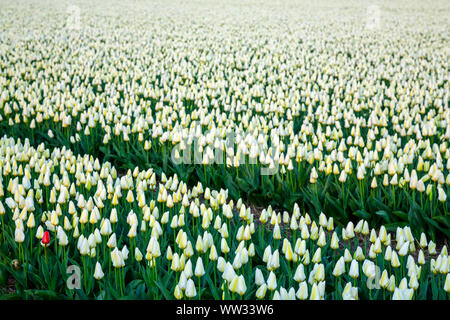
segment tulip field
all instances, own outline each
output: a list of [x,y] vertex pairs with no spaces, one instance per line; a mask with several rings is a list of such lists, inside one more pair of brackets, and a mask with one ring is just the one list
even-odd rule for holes
[[450,300],[450,198],[449,20],[450,6],[444,1],[379,1],[371,4],[359,1],[173,1],[24,1],[0,1],[0,299],[109,299],[194,300]]

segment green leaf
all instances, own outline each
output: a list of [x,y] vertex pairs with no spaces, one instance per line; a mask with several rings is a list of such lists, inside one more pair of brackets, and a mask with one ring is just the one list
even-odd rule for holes
[[443,233],[448,237],[450,237],[450,230],[448,229],[444,229],[438,225],[438,223],[432,219],[428,217],[424,216],[424,219],[437,229],[441,231]]
[[206,279],[207,283],[208,281],[210,291],[213,296],[215,300],[220,300],[220,295],[218,291],[211,278],[209,273],[207,273],[206,275],[205,273]]
[[377,198],[373,197],[370,197],[368,201],[368,203],[376,209],[381,209],[388,212],[390,211],[390,208],[387,206],[381,201]]
[[432,298],[433,300],[437,300],[439,295],[438,287],[437,287],[435,279],[433,279],[431,280],[432,292]]
[[408,214],[402,211],[398,211],[398,210],[396,211],[392,211],[392,215],[393,214],[401,218],[402,220],[407,221],[408,221]]
[[385,227],[387,231],[395,231],[397,228],[398,227],[402,228],[406,226],[408,224],[405,222],[394,222],[396,223],[385,224]]
[[342,207],[342,205],[338,203],[327,193],[325,197],[326,201],[327,201],[337,210],[341,217],[342,220],[342,216],[344,219],[348,219],[348,215],[347,214]]
[[358,210],[352,213],[354,214],[354,215],[362,219],[369,220],[371,217],[370,213],[367,212],[363,210]]
[[118,300],[136,300],[136,297],[133,295],[123,295],[125,296],[121,296]]
[[427,298],[428,284],[428,279],[424,281],[420,287],[421,289],[419,295],[418,293],[418,298],[421,299],[426,300]]
[[114,287],[111,282],[106,282],[106,286],[107,288],[106,292],[111,295],[113,299],[119,299],[120,297],[120,292],[114,288]]
[[35,298],[41,298],[47,300],[51,300],[58,299],[62,298],[56,292],[49,290],[25,290],[24,292],[30,295]]
[[164,296],[166,300],[172,300],[171,295],[165,287],[166,286],[162,285],[160,281],[158,280],[154,282]]
[[8,278],[8,273],[6,269],[1,267],[0,265],[0,286],[6,286]]
[[391,219],[388,213],[384,210],[378,210],[380,211],[376,211],[375,214],[380,216],[384,219],[383,220],[389,223],[391,222]]
[[444,224],[446,227],[450,228],[450,217],[446,216],[436,216],[432,218],[432,219]]
[[6,294],[0,295],[0,300],[23,300],[24,298],[20,294],[16,293],[11,293],[13,294]]

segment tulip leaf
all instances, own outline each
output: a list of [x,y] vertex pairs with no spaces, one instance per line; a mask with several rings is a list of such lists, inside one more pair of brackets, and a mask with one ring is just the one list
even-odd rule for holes
[[347,214],[342,207],[342,205],[338,203],[333,199],[331,197],[327,192],[326,196],[326,200],[331,204],[332,204],[335,209],[340,213],[341,217],[344,217],[346,220],[348,216]]
[[24,292],[28,294],[34,298],[40,298],[48,300],[51,299],[51,300],[55,299],[59,299],[62,297],[55,292],[56,291],[50,290],[25,290]]
[[450,217],[448,216],[434,216],[432,219],[442,223],[448,228],[450,228]]
[[391,221],[390,215],[384,210],[378,210],[380,211],[376,211],[375,214],[381,216],[385,222],[390,223]]
[[12,293],[8,294],[1,294],[0,296],[0,300],[22,300],[24,299],[22,295],[18,293]]
[[447,229],[443,229],[437,222],[430,218],[426,216],[424,216],[424,219],[433,226],[437,229],[441,231],[443,233],[448,237],[450,237],[450,231],[447,227]]
[[5,286],[7,283],[8,277],[8,273],[6,269],[7,268],[5,268],[0,265],[0,286]]
[[427,299],[428,284],[428,280],[427,278],[420,286],[420,292],[418,294],[418,299],[420,296],[420,299],[425,300]]
[[395,231],[398,227],[402,228],[406,226],[406,222],[394,222],[392,223],[386,224],[384,225],[387,231]]
[[433,300],[437,300],[439,296],[439,293],[438,288],[436,282],[436,280],[434,279],[431,280],[432,297]]
[[395,210],[397,211],[392,211],[392,215],[393,214],[401,218],[402,220],[407,221],[408,221],[408,214],[402,211]]
[[371,216],[370,213],[367,212],[363,210],[358,210],[352,213],[354,214],[354,215],[362,219],[364,219],[369,220]]
[[203,276],[205,276],[207,283],[208,281],[210,291],[213,296],[215,300],[220,300],[220,295],[218,291],[216,286],[214,284],[211,278],[209,273],[207,273]]

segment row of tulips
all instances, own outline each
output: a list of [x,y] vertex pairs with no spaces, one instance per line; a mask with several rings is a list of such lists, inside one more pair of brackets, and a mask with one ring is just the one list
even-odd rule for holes
[[[335,227],[334,219],[322,213],[315,219],[295,205],[292,212],[277,212],[269,206],[257,215],[240,199],[236,202],[229,199],[227,190],[213,191],[199,183],[191,189],[176,176],[156,175],[152,169],[130,171],[121,175],[108,161],[103,163],[89,155],[77,156],[68,148],[47,149],[44,143],[34,148],[28,140],[22,141],[4,136],[0,141],[0,270],[14,277],[18,296],[30,298],[86,298],[109,299],[113,298],[190,299],[448,299],[450,290],[450,259],[447,246],[438,246],[423,233],[416,239],[409,227],[397,228],[395,233],[389,233],[383,225],[377,229],[371,228],[366,220]],[[70,286],[71,274],[67,271],[75,266],[81,270],[78,287]]]
[[[260,163],[250,154],[242,154],[239,161],[233,164],[200,162],[196,165],[189,162],[183,164],[183,155],[171,157],[180,150],[188,160],[198,156],[203,158],[213,149],[204,148],[196,144],[188,145],[188,152],[179,149],[179,144],[175,146],[159,138],[144,140],[132,135],[130,140],[123,141],[120,137],[116,140],[104,143],[102,147],[95,149],[99,145],[102,129],[95,126],[90,134],[80,137],[74,128],[66,128],[46,120],[39,129],[30,129],[20,125],[11,126],[4,121],[0,126],[13,136],[24,137],[32,136],[34,146],[43,141],[54,146],[64,146],[69,147],[79,154],[85,154],[86,150],[97,156],[117,162],[124,168],[134,168],[136,164],[141,168],[154,167],[158,173],[167,172],[179,175],[183,181],[192,184],[198,181],[212,188],[216,187],[228,189],[232,198],[237,201],[240,197],[262,203],[267,202],[276,207],[291,210],[294,204],[300,202],[316,219],[321,212],[327,212],[339,222],[344,223],[355,217],[368,220],[372,226],[378,226],[382,223],[392,230],[401,225],[410,225],[418,236],[422,231],[434,238],[444,236],[448,238],[450,226],[448,191],[450,180],[448,169],[450,163],[447,157],[447,166],[442,169],[442,162],[432,163],[419,156],[418,162],[414,161],[410,153],[410,163],[396,160],[383,161],[381,166],[376,160],[367,160],[372,157],[378,159],[378,151],[369,154],[364,162],[374,165],[372,173],[368,175],[359,155],[352,159],[339,158],[343,155],[332,150],[325,162],[314,158],[312,151],[306,159],[298,156],[294,166],[291,159],[274,169]],[[227,159],[227,151],[220,149],[213,152],[217,159]],[[444,141],[441,145],[448,157],[450,149],[447,149],[448,141]],[[384,143],[377,143],[377,150],[382,150]],[[337,157],[335,164],[331,159]],[[414,144],[409,143],[406,148]]]

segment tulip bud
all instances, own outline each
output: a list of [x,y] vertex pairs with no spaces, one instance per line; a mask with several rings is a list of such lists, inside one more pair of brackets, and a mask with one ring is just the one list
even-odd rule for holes
[[256,297],[259,299],[263,299],[265,297],[267,289],[267,285],[264,283],[260,285],[256,292]]
[[102,270],[101,266],[99,262],[97,262],[96,265],[94,274],[94,278],[97,280],[101,280],[104,276],[104,274]]
[[338,277],[342,275],[345,271],[345,264],[344,257],[340,257],[338,261],[337,261],[334,269],[333,270],[333,275],[336,277]]
[[277,283],[275,274],[271,271],[267,280],[268,289],[271,291],[274,291],[277,287]]
[[304,271],[304,267],[303,264],[300,263],[297,268],[294,276],[294,280],[298,282],[303,282],[306,278]]
[[338,237],[336,233],[337,232],[333,232],[331,239],[331,243],[330,246],[333,250],[335,250],[339,248],[339,244]]
[[140,262],[143,258],[143,256],[140,250],[138,250],[140,249],[136,247],[135,250],[135,258],[137,262]]
[[200,256],[197,260],[195,271],[195,276],[200,277],[204,275],[205,273],[204,266],[203,268],[203,263],[201,258]]
[[115,233],[113,233],[110,237],[107,243],[107,246],[111,249],[116,247],[117,246],[116,237]]
[[352,260],[349,273],[350,277],[353,277],[351,278],[356,279],[359,275],[359,266],[357,261],[356,260]]
[[265,283],[264,277],[260,269],[257,268],[255,272],[255,284],[259,286],[260,286]]
[[313,283],[311,291],[310,300],[320,300],[321,298],[319,291],[319,289],[317,285],[317,283]]
[[387,271],[388,270],[384,270],[379,281],[379,285],[384,289],[386,289],[388,287],[389,283],[389,277]]
[[195,297],[197,294],[194,282],[192,279],[189,279],[186,284],[186,286],[185,293],[186,297],[191,298]]
[[446,278],[444,286],[444,290],[448,293],[450,293],[450,274],[449,272],[446,276]]
[[15,242],[20,243],[24,242],[25,238],[25,235],[22,229],[16,228],[15,231]]
[[308,297],[308,287],[306,282],[304,281],[299,284],[299,288],[296,293],[296,297],[300,300],[306,300]]
[[391,263],[392,267],[396,268],[400,266],[400,262],[396,251],[394,250],[393,249],[391,259]]
[[44,247],[48,246],[48,245],[50,242],[50,235],[48,231],[45,231],[43,234],[41,242]]

